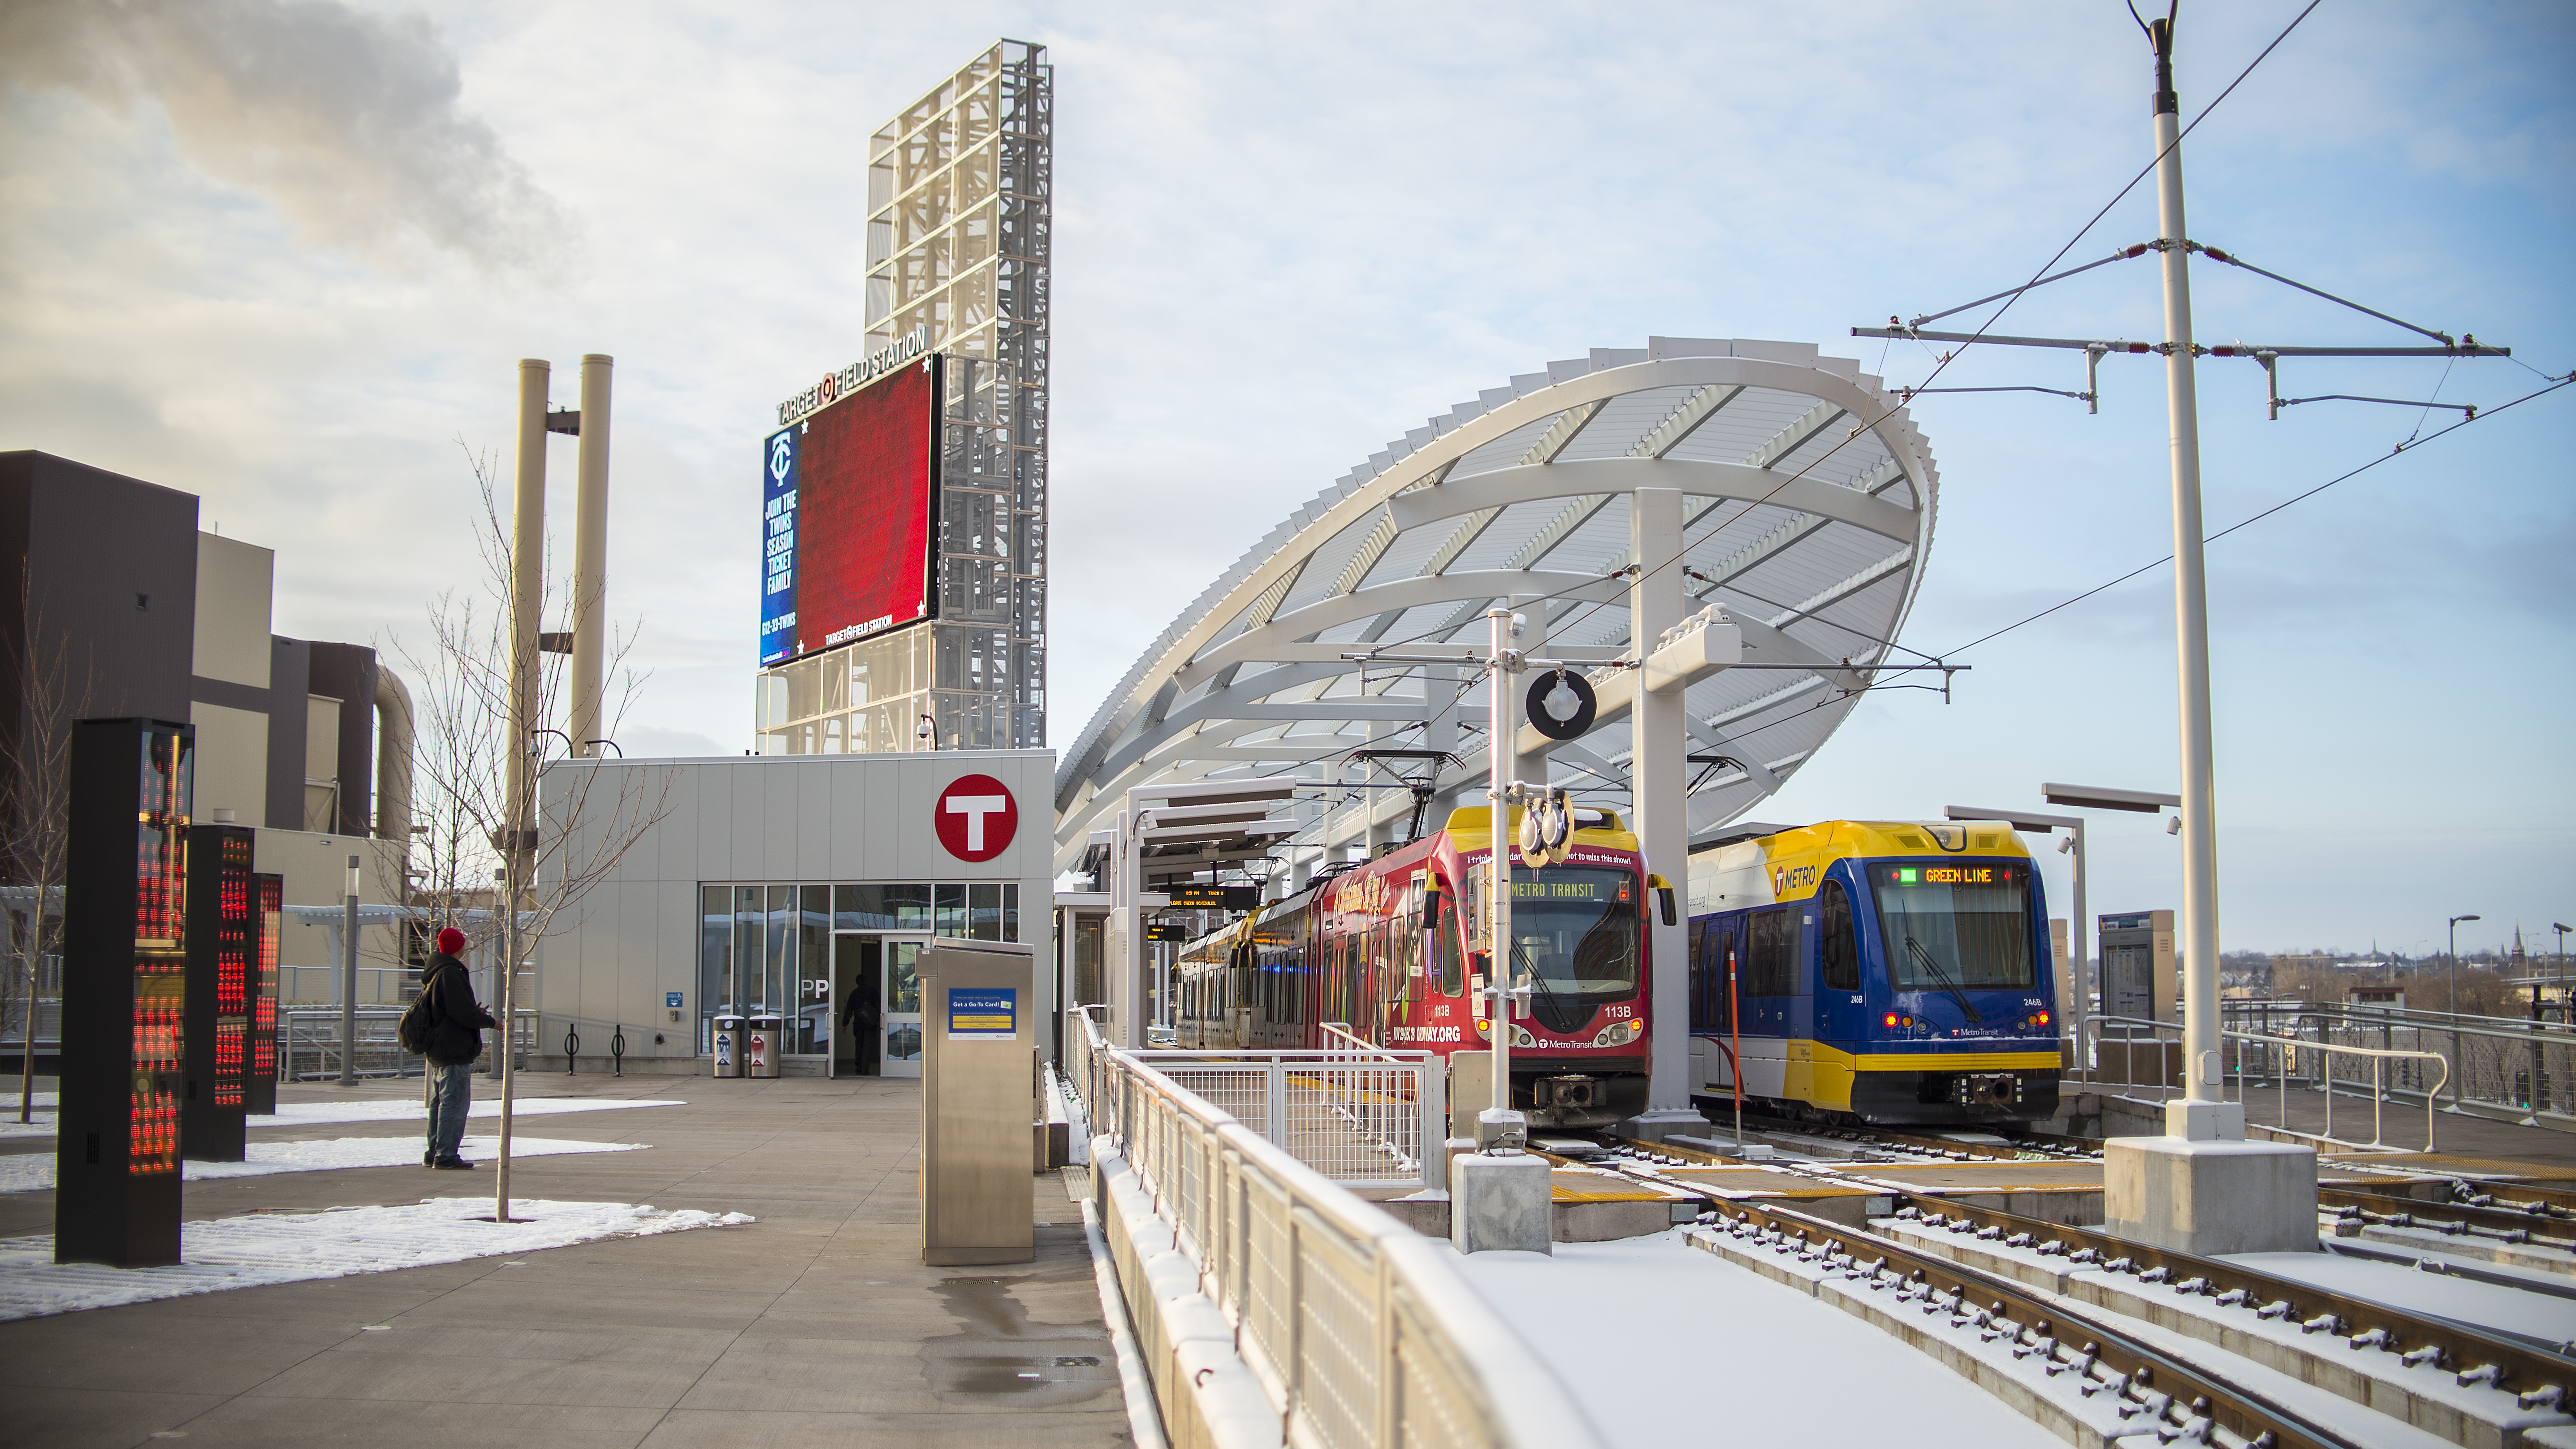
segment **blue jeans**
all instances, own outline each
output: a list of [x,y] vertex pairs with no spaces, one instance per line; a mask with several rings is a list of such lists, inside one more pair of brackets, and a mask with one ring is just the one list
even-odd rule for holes
[[471,1092],[472,1063],[443,1064],[429,1061],[429,1111],[426,1148],[434,1161],[458,1157],[466,1125]]

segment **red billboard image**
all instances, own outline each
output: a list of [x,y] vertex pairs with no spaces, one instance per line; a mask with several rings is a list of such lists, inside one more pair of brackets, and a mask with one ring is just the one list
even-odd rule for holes
[[933,357],[880,378],[810,416],[796,440],[793,579],[794,655],[799,656],[929,617],[932,611],[933,466],[937,442],[938,359]]

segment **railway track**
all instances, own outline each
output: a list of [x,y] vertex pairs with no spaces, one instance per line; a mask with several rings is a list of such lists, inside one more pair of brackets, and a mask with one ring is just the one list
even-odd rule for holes
[[2355,1349],[2395,1353],[2404,1364],[2427,1364],[2453,1372],[2457,1386],[2483,1385],[2516,1396],[2518,1407],[2566,1412],[2576,1403],[2576,1357],[2444,1318],[2412,1312],[2268,1274],[2229,1261],[2131,1243],[2095,1229],[2068,1226],[1940,1199],[1898,1194],[1897,1218],[2066,1261],[2070,1265],[2129,1275],[2142,1285],[2158,1284],[2263,1318],[2296,1323],[2307,1333],[2331,1333]]
[[1944,1157],[1956,1161],[1985,1160],[2027,1161],[2031,1155],[2069,1160],[2099,1159],[2100,1144],[2088,1139],[2028,1131],[1986,1134],[2004,1138],[2001,1144],[1962,1141],[1954,1138],[1880,1128],[1813,1123],[1748,1112],[1744,1120],[1749,1132],[1877,1147],[1883,1150]]
[[[2509,1396],[2518,1411],[2576,1412],[2576,1347],[2528,1339],[2309,1285],[2229,1262],[2134,1244],[2095,1229],[2062,1225],[1933,1196],[1891,1191],[1896,1219],[2127,1278],[2139,1288],[2159,1285],[2218,1307],[2299,1326],[2305,1335],[2332,1335],[2353,1350],[2393,1353],[2400,1363],[2446,1370],[2460,1389],[2475,1386]],[[1766,1225],[1776,1234],[1765,1245],[1793,1244],[1801,1251],[1830,1242],[1851,1276],[1878,1290],[1892,1264],[1910,1281],[1918,1268],[1932,1286],[1906,1295],[1942,1294],[1953,1310],[2013,1280],[1952,1261],[1873,1229],[1852,1229],[1791,1208],[1727,1201],[1715,1205],[1719,1220],[1742,1238],[1747,1224]],[[2253,1445],[2268,1431],[2276,1444],[2338,1441],[2305,1419],[2274,1420],[2287,1410],[2133,1343],[2102,1362],[2142,1367],[2188,1383],[2213,1406],[2235,1405],[2211,1422]],[[2029,1325],[2082,1319],[2098,1345],[2111,1343],[2115,1326],[2070,1311],[2061,1295],[2039,1300],[2022,1291],[1982,1310],[2013,1337],[2016,1354],[2047,1338],[2057,1355],[2068,1335]],[[2445,1204],[2328,1189],[2324,1197],[2368,1198],[2424,1226],[2445,1213],[2513,1223],[2490,1234],[2551,1225],[2550,1202],[2504,1207],[2493,1194],[2476,1193],[2485,1203]],[[1615,1139],[1613,1152],[1594,1161],[1648,1181],[1652,1167],[1716,1162],[1716,1155],[1665,1144]],[[2190,1432],[2167,1400],[2155,1402],[2161,1433]],[[2449,1269],[2503,1286],[2545,1291],[2503,1275]],[[2142,1392],[2130,1396],[2138,1406],[2152,1401]]]
[[2129,1432],[2237,1449],[2351,1449],[2353,1441],[2266,1395],[2232,1384],[2123,1330],[2108,1317],[2042,1298],[2012,1280],[1957,1263],[1873,1232],[1853,1230],[1793,1209],[1729,1203],[1712,1227],[1744,1244],[1806,1262],[1965,1329],[2025,1360],[2033,1358],[2050,1378],[2073,1374],[2072,1385],[2088,1400],[2106,1392]]
[[[2319,1201],[2345,1218],[2375,1225],[2424,1229],[2452,1236],[2468,1236],[2510,1244],[2523,1244],[2576,1252],[2576,1224],[2510,1207],[2453,1202],[2436,1202],[2346,1188],[2320,1187]],[[2555,1234],[2543,1231],[2551,1226],[2562,1230]]]

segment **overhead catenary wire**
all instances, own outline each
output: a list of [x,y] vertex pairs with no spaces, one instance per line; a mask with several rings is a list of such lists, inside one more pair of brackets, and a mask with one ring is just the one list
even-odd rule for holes
[[[2019,298],[2041,282],[2111,211],[2160,166],[2169,147],[2150,160],[2021,286],[2001,295],[2003,303],[1953,350],[1944,355],[1924,383],[1935,381],[1958,356],[1982,339]],[[1692,538],[1686,538],[1667,565],[1658,565],[1656,571],[1681,562],[1694,542],[1704,541],[1767,503],[1856,440],[1864,432],[1870,431],[1904,405],[1901,401],[1852,431],[1842,440],[1786,478],[1760,498],[1745,502],[1743,507]],[[2216,110],[2323,1],[2311,0],[2179,133],[2171,145],[2176,147]],[[1569,628],[1603,605],[1593,601],[1566,622]],[[1648,575],[1632,572],[1639,579]]]
[[[2445,427],[2414,442],[2401,442],[2395,449],[2206,537],[2203,542],[2213,542],[2372,469],[2400,455],[2479,422],[2490,420],[2510,409],[2576,384],[2576,372],[2547,386]],[[2173,561],[2170,553],[1951,650],[1941,657],[1951,657],[2017,630]]]

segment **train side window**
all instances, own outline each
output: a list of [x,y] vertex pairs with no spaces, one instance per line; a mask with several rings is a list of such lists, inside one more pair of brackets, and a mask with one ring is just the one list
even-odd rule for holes
[[1821,980],[1824,990],[1854,992],[1860,989],[1859,955],[1850,898],[1841,882],[1828,880],[1820,890],[1818,954]]
[[1798,994],[1796,915],[1789,908],[1782,907],[1753,912],[1747,919],[1747,945],[1742,985],[1743,995],[1758,997],[1785,997]]
[[1708,948],[1710,935],[1709,922],[1694,918],[1689,924],[1688,946],[1690,1027],[1694,1032],[1710,1030],[1716,1021],[1709,986],[1713,975]]
[[[1457,914],[1453,909],[1432,912],[1429,939],[1432,959],[1425,968],[1438,976],[1440,994],[1452,998],[1462,996],[1464,989],[1462,958],[1456,944]],[[1444,896],[1434,895],[1433,901],[1442,901]]]

